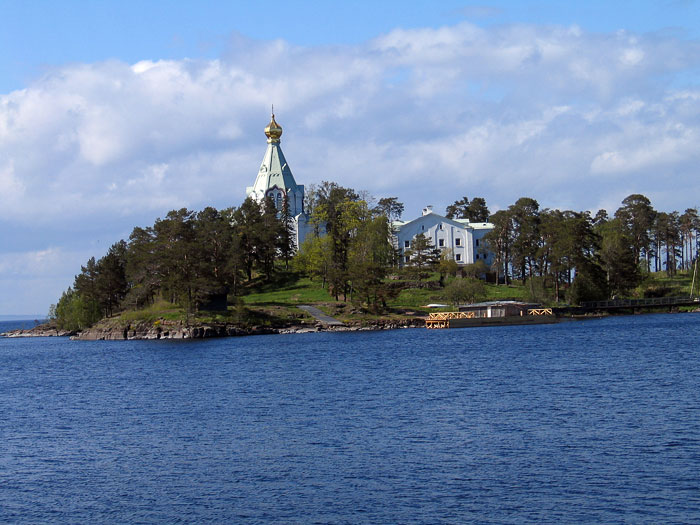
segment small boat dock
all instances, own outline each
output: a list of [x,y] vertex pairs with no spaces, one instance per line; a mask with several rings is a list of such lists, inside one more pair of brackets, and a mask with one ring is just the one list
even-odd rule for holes
[[552,308],[543,308],[540,304],[514,301],[492,301],[461,306],[458,311],[450,312],[431,312],[425,322],[426,328],[431,329],[459,328],[470,327],[508,325],[543,324],[549,324],[558,322],[558,318],[553,314]]

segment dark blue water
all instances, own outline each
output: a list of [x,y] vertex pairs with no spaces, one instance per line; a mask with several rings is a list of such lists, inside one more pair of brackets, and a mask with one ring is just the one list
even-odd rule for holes
[[700,318],[699,314],[624,317],[544,326],[264,336],[188,342],[75,342],[65,339],[0,339],[0,520],[10,522],[101,523],[125,522],[168,523],[526,523],[531,522],[700,523]]

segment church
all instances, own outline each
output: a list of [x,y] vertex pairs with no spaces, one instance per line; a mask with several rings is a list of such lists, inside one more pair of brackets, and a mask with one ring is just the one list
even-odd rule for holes
[[[396,221],[392,224],[394,248],[398,250],[401,266],[411,262],[405,250],[409,250],[416,235],[423,234],[440,250],[450,250],[458,266],[469,264],[479,260],[490,266],[493,261],[493,256],[482,239],[494,226],[489,223],[472,223],[465,219],[450,219],[433,212],[432,206],[427,206],[420,217],[410,221]],[[278,210],[282,210],[285,197],[287,198],[290,214],[293,218],[294,240],[297,248],[301,246],[305,238],[312,230],[309,217],[304,208],[304,186],[297,184],[280,146],[280,141],[283,130],[277,122],[273,110],[270,122],[264,130],[267,138],[267,148],[253,186],[247,187],[246,195],[261,203],[270,196]]]
[[271,197],[277,209],[281,211],[284,204],[285,196],[288,200],[289,212],[292,217],[295,244],[297,248],[301,246],[306,236],[311,230],[309,218],[304,209],[304,186],[297,184],[280,146],[280,139],[283,131],[281,126],[275,121],[274,111],[271,116],[271,120],[264,131],[267,138],[267,148],[253,186],[247,187],[246,194],[261,204],[266,197]]

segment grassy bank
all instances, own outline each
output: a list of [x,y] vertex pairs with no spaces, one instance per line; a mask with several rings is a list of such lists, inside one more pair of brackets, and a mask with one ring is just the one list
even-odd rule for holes
[[[159,301],[145,309],[125,312],[112,319],[122,324],[139,321],[156,322],[160,320],[179,321],[195,324],[217,323],[234,324],[245,327],[256,326],[285,326],[299,324],[311,324],[315,321],[305,311],[298,309],[297,305],[314,305],[328,314],[346,322],[370,322],[377,319],[399,319],[423,314],[430,310],[425,305],[433,303],[446,303],[443,290],[434,282],[432,287],[408,287],[400,291],[396,297],[388,301],[387,310],[380,315],[369,314],[351,302],[337,301],[320,282],[292,272],[280,272],[271,282],[259,280],[246,285],[237,305],[229,306],[227,311],[219,312],[202,311],[187,315],[183,309],[166,301]],[[644,281],[630,294],[630,298],[684,296],[690,293],[692,273],[682,271],[672,277],[660,272],[646,275]],[[542,303],[547,306],[554,306],[551,289],[533,289],[529,286],[516,283],[509,285],[486,284],[484,301],[516,300]],[[432,276],[430,280],[436,281],[438,276]],[[412,284],[403,283],[406,287]]]

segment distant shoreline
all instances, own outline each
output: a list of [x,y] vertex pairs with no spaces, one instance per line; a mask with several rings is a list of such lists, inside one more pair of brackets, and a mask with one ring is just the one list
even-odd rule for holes
[[39,315],[10,314],[6,314],[4,315],[0,315],[0,322],[7,321],[35,321],[37,320],[43,323],[47,321],[45,314]]

